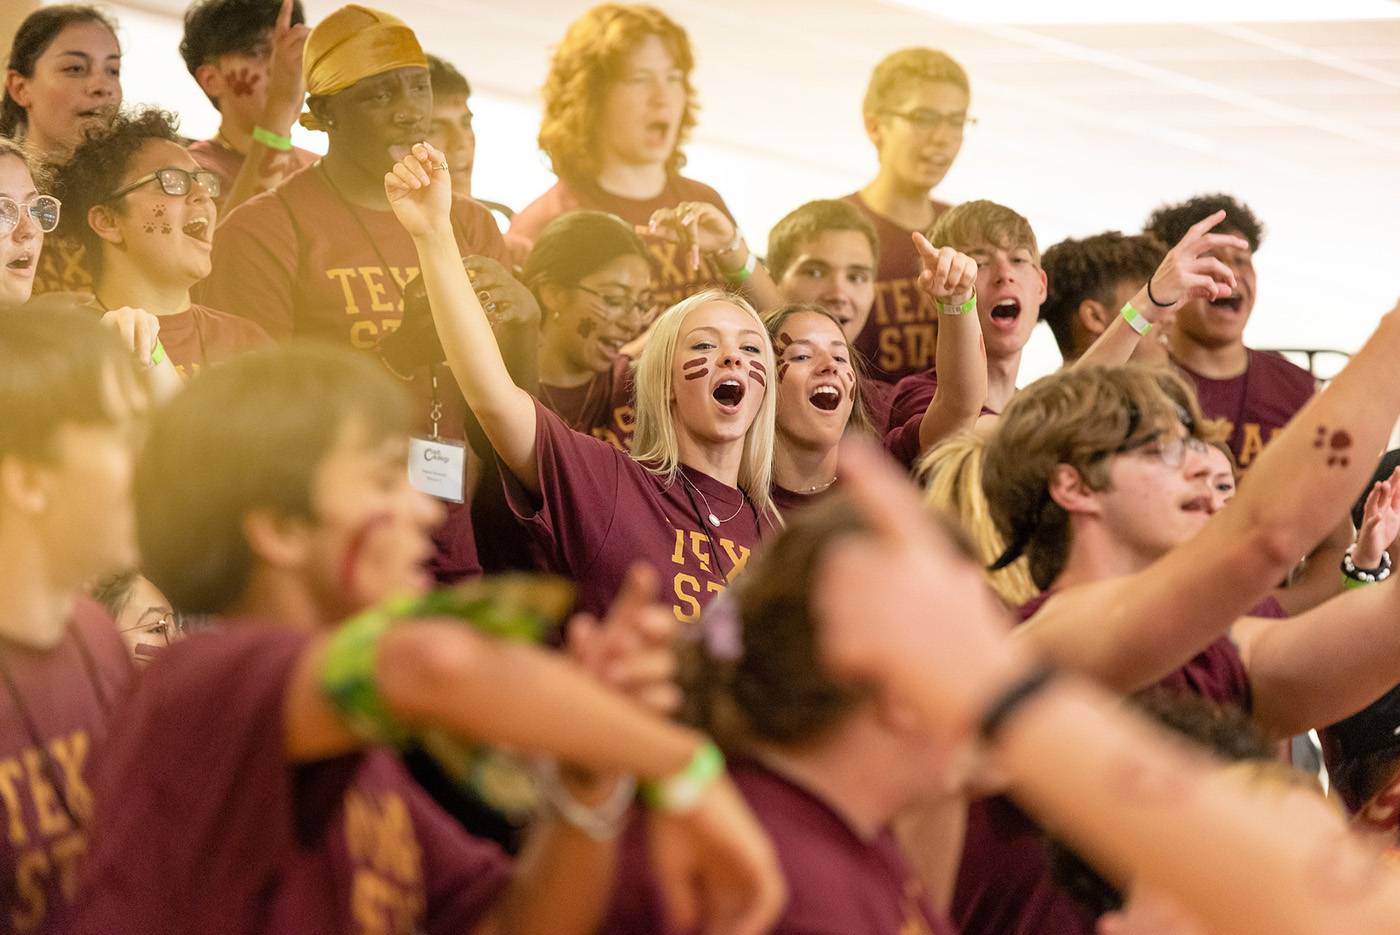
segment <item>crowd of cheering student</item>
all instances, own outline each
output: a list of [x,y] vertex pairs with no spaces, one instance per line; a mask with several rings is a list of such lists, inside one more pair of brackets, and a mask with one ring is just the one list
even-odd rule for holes
[[[787,933],[791,935],[1251,935],[1400,932],[1400,591],[1388,580],[1400,523],[1400,475],[1381,454],[1400,415],[1400,305],[1325,389],[1283,357],[1244,345],[1264,224],[1227,193],[1161,206],[1136,234],[1110,231],[1041,248],[1028,218],[990,199],[948,205],[934,197],[971,123],[969,78],[949,54],[920,47],[892,52],[875,67],[861,109],[879,169],[859,192],[801,203],[751,246],[716,188],[680,174],[697,113],[695,54],[684,28],[654,6],[602,4],[567,26],[545,76],[539,143],[559,180],[520,212],[474,198],[471,84],[391,13],[349,4],[310,26],[297,0],[197,0],[186,13],[180,55],[221,119],[213,139],[190,141],[168,111],[123,106],[117,24],[91,5],[43,6],[22,23],[9,51],[0,124],[0,933]],[[1042,318],[1054,331],[1065,369],[1021,387],[1020,356]],[[1289,762],[1288,739],[1320,733],[1331,791]],[[324,157],[292,146],[293,123],[325,133]]]

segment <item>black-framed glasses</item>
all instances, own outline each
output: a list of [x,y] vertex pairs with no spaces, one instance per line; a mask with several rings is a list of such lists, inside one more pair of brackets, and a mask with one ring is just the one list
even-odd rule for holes
[[644,320],[655,307],[656,303],[652,293],[644,292],[633,298],[626,293],[605,293],[576,283],[575,288],[599,299],[610,316],[623,316],[634,315]]
[[22,216],[27,215],[42,232],[49,233],[56,229],[60,217],[61,203],[59,199],[51,195],[38,195],[25,202],[19,202],[7,196],[0,196],[0,234],[7,234],[17,227]]
[[977,119],[964,112],[944,113],[927,109],[917,109],[910,111],[884,110],[882,114],[898,117],[910,123],[915,129],[925,132],[932,132],[943,126],[961,132],[977,123]]
[[192,184],[196,184],[212,198],[217,198],[221,192],[221,184],[218,176],[206,170],[197,170],[192,172],[176,167],[164,167],[125,186],[108,197],[107,202],[112,202],[153,181],[157,181],[165,194],[172,196],[184,196],[188,194]]

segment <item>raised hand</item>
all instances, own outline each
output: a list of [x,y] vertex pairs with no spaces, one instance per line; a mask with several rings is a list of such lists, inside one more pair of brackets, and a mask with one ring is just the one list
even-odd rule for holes
[[1363,520],[1357,535],[1352,559],[1358,568],[1369,569],[1378,567],[1382,560],[1382,554],[1400,537],[1400,466],[1387,477],[1373,486],[1365,502]]
[[961,305],[969,300],[974,292],[977,270],[977,264],[975,260],[951,247],[934,248],[924,235],[916,232],[913,236],[913,241],[920,255],[924,268],[917,280],[918,287],[937,303],[948,306]]
[[1026,652],[1006,638],[1010,626],[1005,611],[986,584],[977,565],[939,529],[907,478],[879,448],[858,439],[842,444],[839,463],[844,493],[853,501],[870,532],[832,546],[814,577],[824,655],[833,668],[858,678],[873,678],[920,705],[931,723],[951,741],[963,736],[991,696],[1027,665]]
[[588,614],[579,614],[568,624],[567,647],[575,661],[602,682],[657,714],[668,717],[679,708],[681,695],[674,681],[676,669],[675,642],[678,624],[672,610],[657,603],[658,581],[656,572],[648,565],[637,563],[631,567],[602,624]]
[[270,130],[286,136],[302,109],[305,92],[303,69],[304,48],[311,29],[304,24],[292,25],[293,0],[282,0],[274,30],[269,68],[268,91],[261,125]]
[[452,237],[450,218],[452,200],[450,179],[444,154],[427,143],[416,143],[409,154],[395,164],[385,176],[385,193],[395,216],[411,236],[418,237],[430,234],[445,234]]
[[709,935],[760,935],[767,932],[780,913],[786,900],[785,885],[772,843],[726,775],[718,777],[693,809],[681,815],[654,811],[649,816],[655,870],[674,926],[687,931],[698,930]]
[[505,323],[524,323],[537,322],[541,316],[537,300],[527,287],[517,279],[503,264],[489,257],[475,255],[464,258],[463,262],[473,287],[485,313],[493,326]]
[[1150,320],[1174,311],[1192,299],[1214,300],[1230,296],[1237,287],[1233,271],[1220,260],[1207,254],[1221,247],[1249,248],[1248,242],[1237,235],[1210,233],[1226,216],[1226,211],[1220,210],[1193,225],[1176,245],[1171,248],[1150,280],[1150,296],[1144,288],[1134,308]]
[[644,236],[691,247],[691,271],[698,270],[701,255],[711,255],[724,252],[735,239],[736,228],[732,221],[714,205],[701,202],[684,202],[673,208],[660,209],[653,213],[647,226],[637,225],[637,231]]

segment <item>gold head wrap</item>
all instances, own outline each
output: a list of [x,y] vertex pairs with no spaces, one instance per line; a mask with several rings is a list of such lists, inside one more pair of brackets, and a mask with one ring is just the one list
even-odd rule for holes
[[[351,4],[339,9],[320,22],[308,36],[304,53],[303,71],[307,95],[325,96],[337,93],[364,79],[403,67],[427,67],[427,60],[412,29],[395,16],[367,7]],[[325,129],[309,110],[301,115],[299,123],[311,130]]]

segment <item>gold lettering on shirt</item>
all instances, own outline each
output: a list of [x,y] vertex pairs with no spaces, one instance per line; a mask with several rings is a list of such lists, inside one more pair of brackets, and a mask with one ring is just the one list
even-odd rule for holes
[[362,266],[357,269],[360,276],[364,283],[369,296],[371,310],[378,312],[393,312],[397,310],[393,304],[386,302],[387,288],[381,280],[386,275],[384,270],[380,267],[372,266]]
[[1249,466],[1252,462],[1262,451],[1265,444],[1262,433],[1262,427],[1256,423],[1247,422],[1243,424],[1238,461],[1241,468]]
[[422,853],[414,832],[411,815],[403,798],[392,792],[376,794],[349,789],[344,798],[344,825],[348,856],[355,866],[352,877],[351,908],[357,931],[363,935],[411,935],[416,931],[425,907],[422,871]]
[[26,830],[22,808],[16,784],[23,778],[22,769],[17,758],[11,757],[0,762],[0,797],[3,801],[8,817],[8,839],[12,847],[22,847],[28,843],[28,835]]
[[[727,558],[730,566],[723,582],[707,579],[702,582],[699,576],[684,571],[678,572],[673,577],[673,613],[679,621],[687,623],[697,621],[701,615],[702,596],[721,593],[746,566],[752,550],[722,536],[716,541]],[[702,572],[713,575],[710,537],[701,531],[674,529],[675,536],[671,562],[676,565],[687,566],[697,561]]]
[[349,281],[355,274],[355,270],[351,268],[333,268],[325,270],[327,278],[337,280],[340,284],[342,290],[345,306],[345,313],[352,316],[360,314],[360,309],[356,303],[354,293]]

